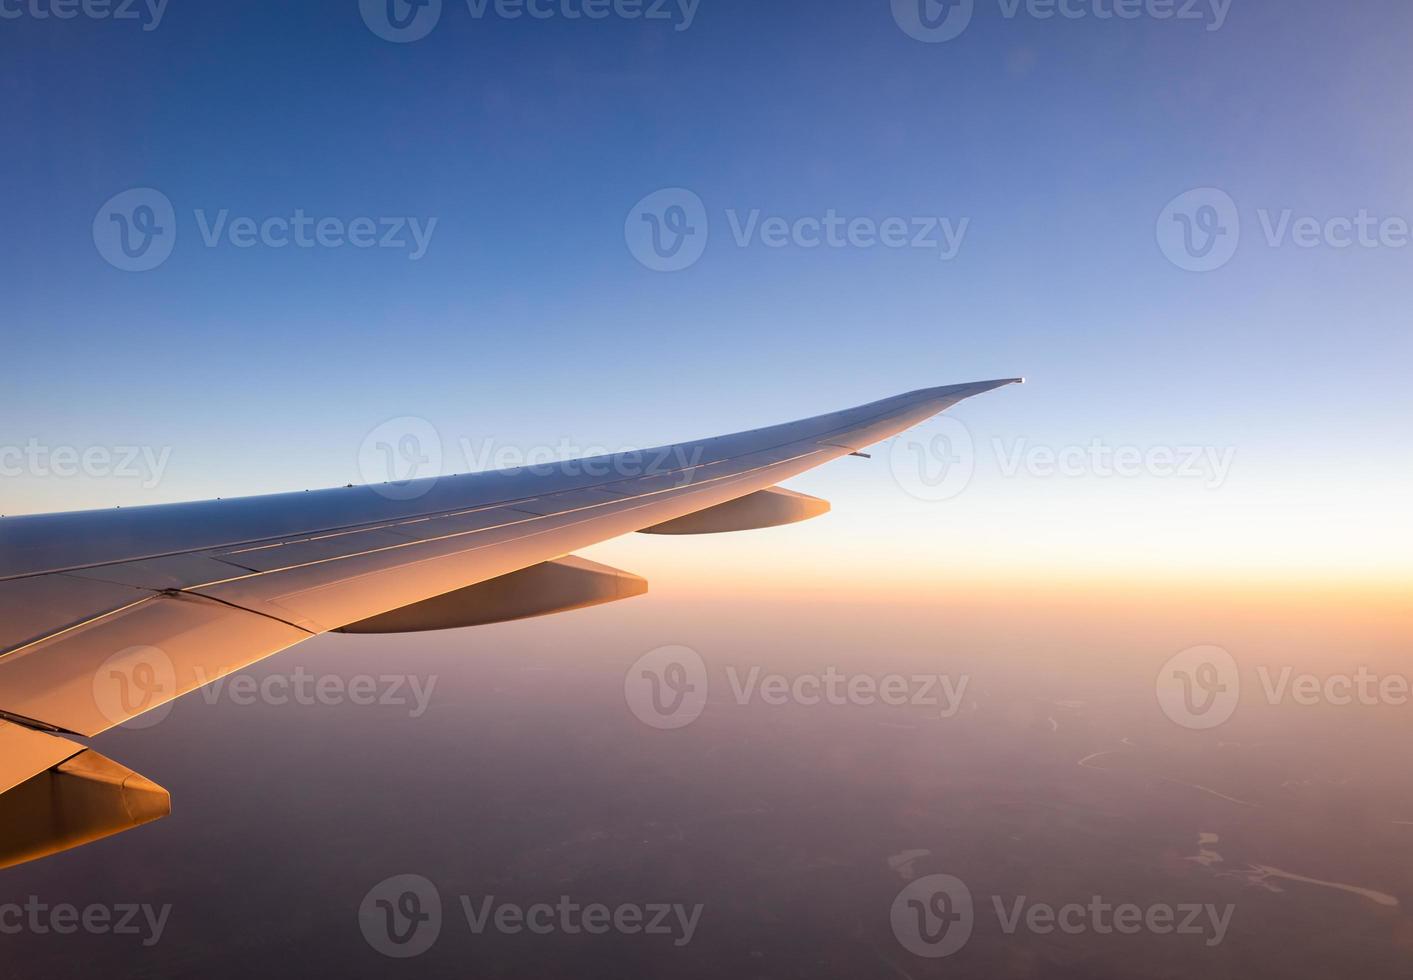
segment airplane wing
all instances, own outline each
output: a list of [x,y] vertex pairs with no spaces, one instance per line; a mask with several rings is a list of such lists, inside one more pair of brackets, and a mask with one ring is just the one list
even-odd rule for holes
[[514,471],[497,471],[397,483],[133,508],[0,519],[0,829],[0,868],[115,834],[169,813],[167,792],[74,739],[89,738],[324,631],[397,632],[479,625],[593,605],[646,592],[642,578],[573,556],[574,550],[629,532],[692,534],[775,526],[828,511],[827,502],[779,488],[778,482],[899,433],[966,398],[1022,379],[1008,379],[925,389],[814,418],[689,443]]

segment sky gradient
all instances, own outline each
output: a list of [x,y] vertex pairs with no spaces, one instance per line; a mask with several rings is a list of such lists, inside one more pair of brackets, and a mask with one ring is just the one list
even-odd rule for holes
[[[887,4],[702,3],[686,21],[563,16],[508,18],[449,0],[426,37],[396,44],[374,34],[355,2],[195,4],[173,0],[157,22],[40,18],[29,4],[0,22],[7,233],[1,238],[8,373],[1,436],[5,514],[137,504],[364,482],[359,446],[387,419],[422,419],[438,434],[445,472],[464,472],[493,450],[569,453],[657,445],[802,417],[925,386],[1024,374],[1029,384],[975,398],[895,450],[838,462],[791,485],[835,501],[835,514],[799,528],[706,541],[623,541],[601,549],[626,568],[683,577],[702,590],[749,580],[764,588],[1088,580],[1259,588],[1281,583],[1394,592],[1413,581],[1408,309],[1410,246],[1398,244],[1397,221],[1413,216],[1405,47],[1413,12],[1398,4],[1233,3],[1222,21],[1140,18],[1033,16],[1026,7],[980,2],[962,35],[937,44],[911,38]],[[223,211],[228,222],[276,218],[418,220],[426,248],[239,245],[227,234],[203,240]],[[696,194],[710,232],[699,258],[678,272],[653,271],[630,248],[639,201],[668,187]],[[960,229],[952,258],[940,247],[769,247],[763,221],[830,217]],[[104,257],[105,202],[132,188],[155,188],[173,205],[171,255],[150,271],[125,271]],[[1240,246],[1213,271],[1189,272],[1171,254],[1171,200],[1202,187],[1227,195],[1241,228]],[[145,448],[162,468],[65,476],[15,449]],[[905,474],[937,433],[974,471],[938,492]],[[1375,245],[1340,247],[1339,218],[1376,221]],[[1112,474],[1104,458],[1137,452],[1139,476]],[[1323,226],[1303,245],[1293,224],[1308,216]],[[753,211],[760,234],[737,242]]]
[[[397,920],[365,915],[421,875],[448,913],[418,976],[638,977],[886,976],[1363,977],[1413,977],[1413,772],[1408,765],[1413,566],[1411,309],[1413,5],[1393,0],[445,0],[114,0],[131,18],[85,0],[0,0],[0,325],[6,369],[0,429],[0,517],[346,486],[670,444],[813,416],[924,387],[1022,376],[888,442],[787,481],[834,510],[796,525],[712,536],[625,535],[578,553],[648,579],[648,595],[542,618],[397,635],[322,634],[101,735],[92,748],[172,792],[169,819],[5,872],[0,977],[175,977],[388,976]],[[696,903],[703,928],[689,948],[635,933],[531,935],[461,928],[457,908],[476,899]],[[1106,930],[1005,929],[1002,904],[1226,908],[1226,939]],[[163,939],[7,926],[7,907],[37,901],[171,912]],[[972,890],[978,929],[945,961],[923,926],[950,916],[903,903],[940,874]],[[103,651],[92,681],[139,682],[146,646]],[[141,640],[124,612],[91,636],[66,629],[59,650]],[[283,697],[296,679],[315,681],[313,699]],[[807,693],[847,675],[846,697]],[[397,902],[419,944],[423,916]],[[1372,677],[1378,697],[1340,696]]]

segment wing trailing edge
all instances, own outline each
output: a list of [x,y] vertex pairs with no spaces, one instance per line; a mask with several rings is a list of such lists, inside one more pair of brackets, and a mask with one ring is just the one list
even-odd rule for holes
[[645,594],[648,590],[648,581],[640,576],[575,556],[570,556],[542,563],[359,621],[336,631],[346,633],[402,633],[468,627],[517,620],[589,607]]

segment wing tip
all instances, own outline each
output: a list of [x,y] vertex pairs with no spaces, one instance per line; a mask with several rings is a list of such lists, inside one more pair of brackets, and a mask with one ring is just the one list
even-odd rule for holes
[[919,397],[927,398],[943,396],[958,396],[966,398],[1012,384],[1025,384],[1025,377],[1013,377],[941,386],[925,389],[902,396],[906,398]]

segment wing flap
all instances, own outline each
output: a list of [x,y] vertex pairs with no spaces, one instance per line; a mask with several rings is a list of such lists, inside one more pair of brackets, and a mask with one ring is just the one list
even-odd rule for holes
[[473,511],[418,519],[389,526],[390,532],[409,540],[420,541],[433,540],[527,520],[531,517],[524,512],[507,508],[486,508]]
[[93,736],[300,641],[312,635],[289,624],[190,593],[160,594],[0,657],[0,688],[4,712],[80,735]]
[[49,574],[0,583],[0,655],[93,618],[146,599],[150,593],[130,586],[90,580],[64,574]]
[[384,527],[356,531],[336,532],[314,538],[247,547],[218,553],[213,556],[223,561],[234,563],[252,571],[263,572],[304,565],[357,553],[363,553],[405,544],[407,539]]
[[513,505],[514,509],[521,512],[544,516],[573,511],[619,501],[633,495],[610,488],[595,487],[569,491],[545,496],[526,501],[517,502]]
[[57,765],[82,751],[84,747],[78,743],[0,719],[0,795],[43,771]]
[[645,594],[649,586],[645,578],[575,556],[542,563],[342,627],[340,633],[397,633],[458,628],[490,624],[573,610]]
[[[249,569],[201,555],[186,554],[78,569],[65,574],[72,576],[156,591],[179,589],[218,581],[249,573]],[[1,590],[8,583],[0,583]]]

